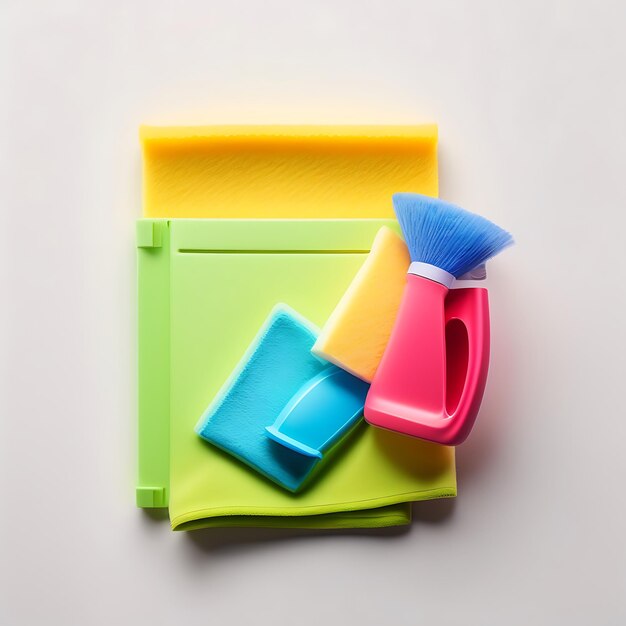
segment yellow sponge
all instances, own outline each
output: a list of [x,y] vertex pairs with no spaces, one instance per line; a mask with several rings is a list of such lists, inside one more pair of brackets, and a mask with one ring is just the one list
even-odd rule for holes
[[256,126],[142,127],[140,132],[144,164],[144,217],[165,218],[380,218],[393,217],[391,197],[396,191],[409,190],[436,197],[438,191],[437,168],[437,127],[430,125],[417,126]]
[[402,238],[387,227],[382,227],[377,234],[367,258],[324,326],[313,348],[313,353],[333,363],[366,381],[371,382],[389,339],[406,282],[406,275],[410,262],[409,252]]

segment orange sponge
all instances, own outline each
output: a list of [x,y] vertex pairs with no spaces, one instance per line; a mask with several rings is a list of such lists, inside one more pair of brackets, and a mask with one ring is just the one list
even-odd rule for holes
[[410,259],[407,247],[402,238],[388,227],[382,227],[377,234],[367,258],[324,326],[313,348],[313,353],[333,363],[366,381],[371,382],[390,337],[405,285]]

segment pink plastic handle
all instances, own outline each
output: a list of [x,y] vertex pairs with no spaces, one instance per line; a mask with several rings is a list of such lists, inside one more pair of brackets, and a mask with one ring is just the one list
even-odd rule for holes
[[471,432],[480,408],[487,380],[490,355],[490,329],[488,291],[484,288],[462,288],[451,290],[446,298],[445,307],[447,356],[446,397],[447,418],[450,424],[448,445],[457,445],[463,442]]
[[370,424],[447,445],[456,445],[462,442],[470,432],[479,409],[487,377],[489,353],[489,323],[487,290],[480,288],[471,288],[449,291],[442,284],[409,273],[403,298],[392,334],[367,396],[364,412],[365,418]]

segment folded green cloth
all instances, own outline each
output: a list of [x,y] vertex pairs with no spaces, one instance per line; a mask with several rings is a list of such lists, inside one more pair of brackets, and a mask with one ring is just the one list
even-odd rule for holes
[[[171,220],[160,232],[159,247],[150,249],[140,260],[140,283],[146,284],[149,272],[168,272],[164,280],[151,280],[169,290],[169,299],[161,293],[154,299],[169,306],[166,318],[169,337],[165,337],[169,378],[169,504],[172,529],[183,530],[212,526],[266,526],[316,528],[374,527],[407,524],[410,520],[410,501],[457,495],[453,450],[361,424],[300,494],[291,494],[196,435],[195,423],[236,366],[275,303],[285,301],[318,326],[326,320],[363,261],[376,231],[386,220],[290,221]],[[156,259],[162,254],[170,258],[157,269]]]

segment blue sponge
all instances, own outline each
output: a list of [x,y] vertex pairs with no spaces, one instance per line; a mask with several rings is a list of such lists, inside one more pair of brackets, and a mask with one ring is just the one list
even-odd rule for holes
[[307,320],[286,305],[279,304],[272,311],[246,353],[196,426],[196,431],[201,437],[237,458],[290,491],[298,490],[311,473],[319,459],[303,455],[268,438],[265,428],[273,423],[294,394],[308,381],[329,366],[309,352],[317,338],[317,329]]

